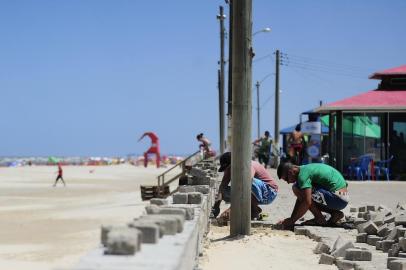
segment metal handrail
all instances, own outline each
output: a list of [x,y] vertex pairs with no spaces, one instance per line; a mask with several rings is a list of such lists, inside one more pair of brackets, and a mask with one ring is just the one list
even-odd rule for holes
[[[178,163],[161,174],[157,176],[158,184],[158,194],[161,195],[161,190],[162,192],[164,186],[172,182],[181,176],[185,174],[185,166],[186,162],[196,155],[201,153],[201,151],[196,151],[196,152],[192,154],[185,159]],[[170,179],[165,183],[165,175],[177,167],[180,167],[181,165],[182,171],[182,172],[175,176]]]

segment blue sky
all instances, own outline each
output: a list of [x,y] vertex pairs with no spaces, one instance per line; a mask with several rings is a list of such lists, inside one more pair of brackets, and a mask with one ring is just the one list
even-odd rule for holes
[[[219,56],[219,28],[216,16],[220,5],[224,5],[227,14],[228,8],[224,1],[161,1],[49,0],[0,0],[0,127],[0,156],[56,155],[61,156],[86,155],[125,155],[129,153],[141,153],[150,145],[148,140],[136,142],[143,131],[154,131],[160,136],[162,153],[167,154],[186,154],[197,150],[196,134],[203,132],[218,147],[218,112],[217,63]],[[260,80],[270,73],[275,73],[273,53],[277,48],[286,54],[280,76],[281,100],[281,128],[298,123],[300,112],[316,107],[320,100],[330,102],[375,88],[378,82],[367,78],[374,71],[406,64],[404,27],[406,23],[406,0],[381,1],[347,1],[320,0],[308,1],[253,1],[253,32],[269,26],[273,31],[256,35],[253,40],[256,57],[253,66],[253,82]],[[269,129],[273,135],[274,116],[273,109],[274,76],[270,76],[261,84],[261,130]],[[255,92],[253,98],[253,138],[256,134]]]

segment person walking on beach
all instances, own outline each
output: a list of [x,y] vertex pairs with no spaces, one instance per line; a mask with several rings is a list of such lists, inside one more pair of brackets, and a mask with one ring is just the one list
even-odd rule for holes
[[258,162],[264,166],[266,169],[270,159],[270,154],[272,142],[269,131],[265,131],[264,136],[261,137],[254,141],[253,144],[258,147],[257,155],[258,157]]
[[63,178],[63,170],[61,164],[62,163],[58,163],[58,166],[57,177],[53,186],[54,187],[56,187],[58,181],[61,180],[63,183],[65,187],[66,185],[66,184]]
[[[263,166],[256,161],[251,161],[251,179],[246,179],[252,183],[251,188],[251,219],[261,219],[261,214],[262,210],[259,206],[259,204],[271,204],[277,196],[278,190],[278,186],[274,180]],[[229,184],[231,180],[231,152],[225,152],[220,158],[220,165],[219,172],[224,172],[224,174],[220,185],[215,204],[212,209],[212,216],[216,218],[219,213],[219,207],[222,200],[230,202],[231,188]]]
[[199,146],[200,150],[204,151],[203,152],[203,155],[205,159],[210,157],[214,157],[216,154],[216,153],[211,147],[211,143],[206,137],[205,138],[203,133],[201,133],[196,136],[197,140],[201,143]]
[[[345,216],[341,210],[346,207],[349,201],[348,190],[348,185],[339,171],[329,165],[317,163],[299,166],[286,162],[279,165],[277,171],[278,177],[289,183],[293,183],[292,189],[296,198],[296,202],[294,208],[290,217],[278,222],[286,229],[293,229],[295,222],[301,218],[309,209],[314,216],[314,219],[308,220],[300,225],[305,225],[336,226],[338,222]],[[322,212],[329,213],[331,216],[329,220],[326,220]]]

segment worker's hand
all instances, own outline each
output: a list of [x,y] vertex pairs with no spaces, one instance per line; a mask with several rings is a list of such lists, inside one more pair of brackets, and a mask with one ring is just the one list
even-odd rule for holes
[[220,192],[218,193],[217,193],[216,197],[216,201],[220,201],[224,198],[222,198],[222,193]]

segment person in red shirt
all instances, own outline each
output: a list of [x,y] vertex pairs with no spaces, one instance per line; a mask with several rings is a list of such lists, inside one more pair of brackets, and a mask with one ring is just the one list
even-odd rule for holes
[[157,135],[155,133],[151,132],[145,132],[140,138],[138,141],[142,140],[145,136],[148,136],[151,140],[151,147],[145,152],[144,153],[144,167],[147,167],[148,163],[148,154],[155,154],[156,156],[156,165],[158,169],[160,166],[160,154],[159,139]]
[[58,163],[58,168],[57,177],[53,186],[54,187],[56,186],[58,181],[61,180],[63,183],[65,187],[66,185],[66,184],[63,178],[63,170],[61,164],[62,163]]
[[[251,179],[246,179],[251,181],[251,219],[260,219],[260,214],[262,211],[258,204],[271,204],[277,196],[278,190],[278,186],[275,180],[270,175],[266,169],[258,161],[251,161]],[[222,200],[230,202],[231,188],[229,184],[231,180],[231,152],[225,152],[220,158],[220,165],[219,172],[224,172],[224,174],[220,185],[215,204],[212,210],[212,214],[215,218],[219,213],[219,207]]]

